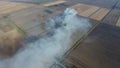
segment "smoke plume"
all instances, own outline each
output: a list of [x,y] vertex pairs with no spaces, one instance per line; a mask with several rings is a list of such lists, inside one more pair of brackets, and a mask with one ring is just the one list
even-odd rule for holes
[[44,26],[46,28],[44,28],[47,34],[46,37],[41,38],[34,42],[35,43],[30,43],[26,46],[17,52],[18,53],[11,58],[7,59],[2,59],[0,62],[0,68],[50,68],[52,64],[56,61],[56,58],[61,57],[62,57],[67,50],[71,47],[73,43],[72,41],[75,41],[72,38],[73,34],[76,32],[81,36],[87,32],[91,27],[91,25],[88,20],[81,18],[80,19],[77,15],[77,13],[74,9],[70,8],[67,8],[62,14],[54,18],[48,20],[48,22],[46,22]]

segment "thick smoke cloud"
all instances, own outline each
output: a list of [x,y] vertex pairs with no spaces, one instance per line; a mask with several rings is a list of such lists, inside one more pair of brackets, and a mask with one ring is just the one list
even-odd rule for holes
[[91,27],[91,25],[88,20],[81,18],[80,19],[77,15],[77,13],[74,9],[70,8],[67,8],[63,13],[63,14],[52,19],[51,19],[46,23],[45,24],[44,28],[47,33],[46,37],[41,38],[34,42],[35,43],[26,44],[28,45],[23,48],[25,49],[20,50],[16,55],[9,59],[5,59],[0,61],[0,68],[50,68],[50,67],[56,60],[56,58],[60,57],[71,47],[73,42],[71,41],[73,41],[72,36],[74,32],[75,34],[76,30],[79,34],[81,36],[87,32]]

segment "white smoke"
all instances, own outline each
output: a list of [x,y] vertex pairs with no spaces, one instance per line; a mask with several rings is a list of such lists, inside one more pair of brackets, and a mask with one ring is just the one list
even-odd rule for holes
[[49,36],[42,38],[41,38],[33,43],[28,44],[24,49],[20,50],[15,56],[9,59],[1,60],[0,64],[0,68],[50,68],[50,67],[56,60],[56,58],[60,57],[73,45],[71,45],[73,40],[72,37],[73,33],[77,31],[80,31],[79,35],[80,33],[81,37],[83,34],[87,34],[85,33],[90,29],[91,25],[88,21],[89,20],[83,19],[81,17],[81,19],[77,17],[77,13],[74,9],[70,8],[67,8],[62,15],[57,17],[53,19],[50,19],[45,25],[45,30],[47,31],[47,35]]

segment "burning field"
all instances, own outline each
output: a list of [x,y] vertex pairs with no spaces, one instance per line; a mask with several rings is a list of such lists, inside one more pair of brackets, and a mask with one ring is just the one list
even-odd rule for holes
[[[0,68],[50,68],[57,60],[55,59],[60,58],[67,52],[65,51],[67,51],[71,48],[74,43],[73,40],[74,42],[73,34],[77,33],[80,37],[84,35],[87,35],[87,33],[91,27],[92,26],[89,21],[89,20],[81,18],[77,16],[77,12],[73,9],[71,8],[67,8],[62,14],[53,18],[50,18],[43,26],[45,27],[43,28],[46,32],[46,34],[45,36],[38,39],[37,41],[26,44],[23,44],[23,47],[12,57],[11,58],[7,58],[1,59],[0,64]],[[51,68],[61,68],[59,67],[54,67],[54,66]]]

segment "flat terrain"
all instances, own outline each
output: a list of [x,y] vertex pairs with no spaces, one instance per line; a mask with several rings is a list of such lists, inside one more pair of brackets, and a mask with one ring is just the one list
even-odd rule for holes
[[[69,7],[71,7],[77,10],[78,11],[78,15],[84,18],[85,18],[89,19],[91,23],[100,24],[87,36],[89,37],[85,38],[81,44],[78,44],[78,47],[73,50],[66,56],[68,58],[64,61],[66,62],[73,65],[77,66],[79,68],[120,68],[120,58],[119,60],[120,54],[120,48],[119,44],[120,38],[120,0],[66,0],[64,1],[60,0],[56,2],[45,3],[39,4],[40,3],[34,4],[30,1],[25,1],[25,0],[20,2],[15,0],[15,1],[10,2],[1,0],[0,5],[0,17],[2,18],[0,21],[8,22],[12,24],[16,29],[20,29],[22,31],[18,32],[22,34],[24,32],[29,36],[41,36],[45,34],[45,32],[39,27],[42,27],[42,24],[49,18],[59,14],[66,8]],[[80,35],[75,35],[78,36]]]
[[80,43],[78,47],[75,49],[66,57],[66,61],[70,61],[67,63],[71,63],[69,62],[73,63],[74,66],[74,64],[79,68],[119,68],[120,66],[120,52],[119,48],[120,50],[120,44],[119,46],[120,42],[119,43],[120,39],[120,34],[119,36],[120,32],[119,33],[120,29],[115,27],[115,26],[108,25],[103,23],[102,23],[96,27],[88,36],[84,41]]
[[[120,13],[119,0],[118,1],[116,0],[112,1],[108,0],[109,1],[105,0],[100,1],[98,0],[94,0],[94,2],[91,2],[91,0],[73,0],[75,1],[71,0],[61,1],[62,0],[58,1],[52,2],[42,4],[38,4],[28,3],[32,1],[19,2],[19,0],[16,0],[11,2],[5,1],[1,1],[0,4],[1,5],[0,14],[1,17],[8,16],[14,23],[15,24],[25,31],[26,32],[28,33],[26,34],[33,35],[39,35],[39,34],[44,32],[42,30],[38,31],[39,28],[41,23],[37,23],[40,22],[42,22],[46,20],[48,17],[56,15],[63,11],[65,8],[70,7],[71,7],[77,10],[78,11],[78,15],[89,18],[90,19],[92,19],[100,21],[104,23],[112,24],[113,25],[120,26],[119,23]],[[32,32],[32,31],[36,31],[37,32]],[[34,22],[35,20],[36,22]],[[108,4],[105,4],[106,3]]]

